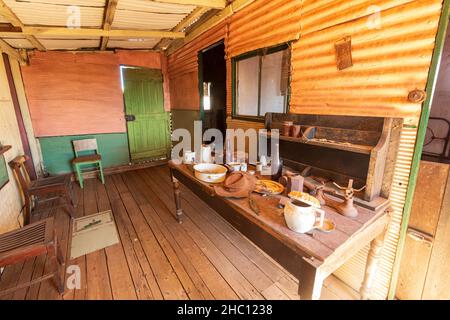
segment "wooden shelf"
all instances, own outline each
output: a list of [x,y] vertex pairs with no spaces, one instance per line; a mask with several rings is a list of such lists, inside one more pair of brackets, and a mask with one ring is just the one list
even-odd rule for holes
[[8,145],[4,145],[6,146],[0,146],[0,155],[1,155],[12,148],[12,146]]
[[[283,141],[287,141],[306,144],[335,149],[351,152],[370,155],[372,151],[373,147],[372,146],[362,145],[347,143],[332,142],[328,141],[312,140],[306,140],[301,138],[297,138],[285,136],[279,136],[279,139]],[[269,137],[272,135],[268,131],[267,136]],[[260,133],[260,135],[265,135],[264,133]]]

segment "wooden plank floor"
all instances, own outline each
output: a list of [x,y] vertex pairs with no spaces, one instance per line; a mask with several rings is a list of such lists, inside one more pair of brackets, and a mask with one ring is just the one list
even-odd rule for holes
[[[186,215],[182,224],[178,224],[174,217],[173,195],[167,167],[161,166],[107,176],[105,185],[94,179],[87,180],[83,190],[75,186],[77,201],[76,213],[78,217],[112,209],[120,237],[121,243],[67,262],[66,267],[77,266],[81,269],[81,288],[69,290],[62,296],[58,294],[51,279],[2,297],[0,299],[143,299],[298,299],[297,290],[298,283],[296,279],[261,251],[191,192],[182,186],[182,204]],[[43,256],[4,268],[0,280],[0,290],[34,279],[49,271],[47,257]],[[71,228],[70,221],[63,208],[55,208],[50,203],[36,219],[54,215],[63,251],[68,256]],[[358,299],[358,294],[333,276],[325,281],[322,299]]]

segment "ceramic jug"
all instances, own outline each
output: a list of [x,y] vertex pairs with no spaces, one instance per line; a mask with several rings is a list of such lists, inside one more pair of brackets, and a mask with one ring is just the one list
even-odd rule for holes
[[325,213],[323,210],[317,208],[302,202],[294,202],[290,201],[286,203],[284,211],[284,216],[288,227],[292,230],[299,233],[306,233],[316,228],[320,228],[323,226]]
[[212,163],[212,156],[213,144],[208,144],[210,145],[202,145],[200,154],[201,156],[201,163]]

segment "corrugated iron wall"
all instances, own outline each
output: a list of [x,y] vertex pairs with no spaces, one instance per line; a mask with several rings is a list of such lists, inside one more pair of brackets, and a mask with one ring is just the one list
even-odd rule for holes
[[350,21],[395,7],[408,3],[415,2],[415,0],[354,0],[348,1],[342,0],[338,1],[320,0],[303,0],[301,21],[302,29],[302,35],[309,34],[333,26]]
[[[292,56],[291,111],[297,113],[357,115],[416,117],[420,116],[421,104],[408,102],[408,93],[416,89],[425,89],[441,8],[442,0],[423,0],[412,2],[380,12],[379,17],[379,25],[372,25],[375,16],[367,16],[318,31],[308,33],[312,26],[302,31],[301,39],[293,44]],[[351,36],[352,43],[353,67],[340,71],[336,67],[334,43],[346,36]],[[336,10],[335,15],[340,16],[340,10]]]
[[[232,67],[231,58],[235,57],[241,54],[261,48],[268,47],[287,42],[299,39],[301,26],[302,0],[293,0],[289,1],[283,0],[261,0],[255,2],[232,16],[228,21],[226,40],[227,66],[227,114],[232,114]],[[236,122],[232,118],[229,123]]]
[[[258,0],[227,20],[224,25],[215,30],[217,40],[224,36],[227,55],[227,114],[232,115],[232,72],[231,57],[260,48],[272,46],[300,38],[292,43],[291,112],[319,114],[389,116],[403,117],[404,121],[397,161],[395,167],[391,199],[394,211],[392,221],[390,225],[372,298],[385,299],[389,290],[390,278],[396,252],[416,134],[421,105],[408,102],[407,97],[409,92],[415,89],[425,89],[443,0],[333,0],[293,0],[289,1],[275,0]],[[358,291],[363,277],[368,248],[366,247],[335,274]],[[175,75],[171,79],[189,72],[196,72],[196,53],[184,54],[186,45],[169,58],[169,71]],[[353,67],[342,72],[336,69],[334,43],[347,36],[352,38]],[[252,127],[253,123],[235,120],[229,117],[226,124],[230,127]],[[198,87],[196,82],[189,94],[198,99]],[[192,46],[198,51],[204,47]],[[209,31],[207,37],[215,38]]]
[[198,52],[207,47],[224,39],[225,33],[226,23],[223,22],[200,36],[177,51],[173,54],[169,56],[168,60],[171,95],[171,105],[172,109],[184,109],[199,110],[198,76]]
[[303,1],[299,0],[288,1],[284,0],[274,0],[266,1],[258,1],[231,16],[229,23],[227,49],[227,55],[229,58],[260,48],[268,47],[276,44],[298,39],[300,35],[301,7]]
[[[388,293],[392,270],[396,254],[400,231],[407,190],[417,132],[417,127],[405,124],[403,126],[400,138],[398,154],[394,170],[394,175],[392,188],[390,198],[392,209],[392,218],[387,231],[385,242],[381,255],[379,268],[376,277],[371,299],[385,299]],[[355,289],[358,290],[364,277],[364,273],[369,247],[368,245],[338,270],[334,274]]]

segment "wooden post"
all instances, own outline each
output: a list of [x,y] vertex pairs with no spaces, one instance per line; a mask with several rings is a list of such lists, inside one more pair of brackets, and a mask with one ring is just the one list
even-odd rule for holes
[[360,291],[361,300],[369,300],[373,282],[374,282],[379,263],[381,253],[384,243],[386,231],[385,229],[380,235],[371,242],[370,250],[368,256],[366,266],[365,275]]
[[171,171],[171,176],[173,185],[174,193],[174,197],[176,209],[176,216],[177,220],[180,224],[182,223],[182,219],[183,211],[181,207],[181,202],[179,184],[179,182],[173,175]]

